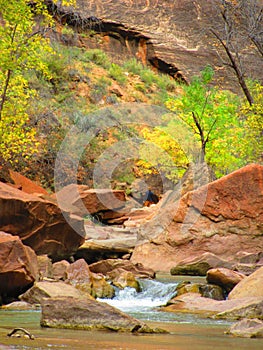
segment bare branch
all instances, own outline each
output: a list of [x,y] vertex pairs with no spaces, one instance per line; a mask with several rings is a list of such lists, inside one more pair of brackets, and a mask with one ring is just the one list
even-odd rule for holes
[[212,29],[210,30],[219,41],[223,47],[231,63],[231,65],[236,73],[239,83],[250,105],[252,105],[254,102],[253,98],[247,86],[243,75],[240,67],[239,67],[235,58],[227,45],[216,32]]

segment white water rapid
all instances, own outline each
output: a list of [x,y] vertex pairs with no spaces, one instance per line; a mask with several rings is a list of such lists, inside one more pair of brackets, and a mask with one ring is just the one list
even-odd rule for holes
[[134,317],[145,321],[168,322],[172,322],[190,324],[194,323],[197,324],[215,324],[226,323],[226,320],[214,320],[210,318],[202,318],[195,314],[177,313],[160,311],[159,306],[165,305],[170,299],[176,295],[176,290],[177,282],[160,281],[156,280],[140,279],[139,282],[141,289],[140,293],[135,291],[137,290],[128,287],[122,290],[116,288],[115,292],[116,294],[113,299],[98,299],[99,301],[107,303]]
[[100,301],[105,302],[121,310],[126,313],[138,318],[145,319],[158,320],[162,318],[160,314],[164,313],[159,312],[157,308],[159,306],[165,305],[176,293],[176,289],[177,283],[163,283],[159,281],[155,280],[140,279],[139,282],[141,290],[142,291],[138,292],[133,288],[128,287],[122,290],[116,288],[115,295],[114,299],[99,299]]

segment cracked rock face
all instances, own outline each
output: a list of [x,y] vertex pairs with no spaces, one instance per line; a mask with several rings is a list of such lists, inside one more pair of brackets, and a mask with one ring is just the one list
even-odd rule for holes
[[[237,87],[236,80],[231,69],[222,62],[227,60],[224,53],[210,30],[212,28],[217,31],[221,29],[223,24],[219,12],[219,0],[208,1],[202,0],[148,0],[130,1],[110,0],[105,1],[99,0],[93,1],[77,0],[77,8],[59,8],[56,12],[58,20],[73,26],[79,31],[92,30],[102,35],[101,47],[117,57],[121,57],[126,60],[135,56],[145,64],[151,64],[159,70],[181,80],[188,81],[193,75],[197,75],[208,64],[214,67],[218,83],[224,81],[224,85],[229,84],[232,89]],[[254,78],[263,79],[260,67],[260,56],[251,48],[245,54],[246,70],[253,71]],[[90,46],[89,40],[80,44]]]

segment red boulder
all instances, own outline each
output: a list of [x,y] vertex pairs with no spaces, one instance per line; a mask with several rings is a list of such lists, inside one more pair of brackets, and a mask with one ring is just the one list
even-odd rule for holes
[[0,234],[0,295],[2,295],[4,299],[11,296],[18,296],[23,290],[31,285],[38,277],[38,268],[37,257],[34,251],[29,247],[24,245],[18,236],[13,236],[1,231]]

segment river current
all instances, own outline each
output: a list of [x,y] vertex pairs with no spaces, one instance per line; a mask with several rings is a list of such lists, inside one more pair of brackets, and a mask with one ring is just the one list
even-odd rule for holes
[[[226,321],[209,319],[194,315],[178,313],[170,313],[159,311],[158,307],[165,304],[175,293],[176,281],[161,279],[157,280],[140,280],[141,291],[138,293],[133,289],[116,290],[116,295],[114,299],[102,300],[132,316],[142,320],[153,327],[159,327],[169,331],[169,334],[142,334],[138,335],[100,331],[91,331],[56,329],[41,328],[39,324],[41,315],[40,311],[14,311],[0,310],[0,349],[23,349],[28,350],[32,349],[43,350],[52,349],[79,350],[85,349],[98,350],[145,350],[149,349],[164,350],[168,349],[181,350],[224,350],[228,349],[235,350],[263,350],[263,339],[251,339],[237,338],[224,334],[232,323]],[[19,338],[7,338],[7,333],[15,327],[24,327],[36,336],[34,340]]]

